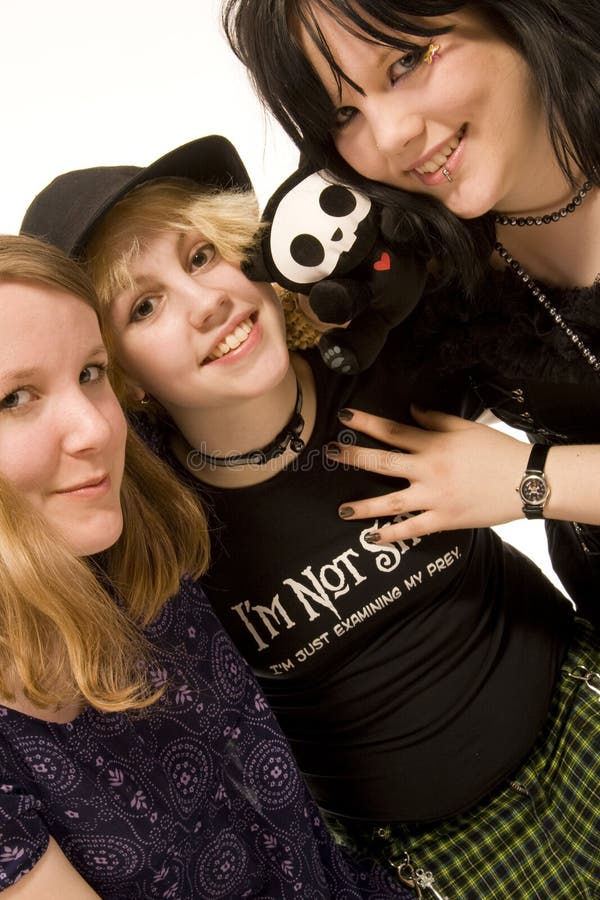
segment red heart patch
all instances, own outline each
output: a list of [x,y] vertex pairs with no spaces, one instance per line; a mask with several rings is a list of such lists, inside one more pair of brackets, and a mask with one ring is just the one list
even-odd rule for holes
[[391,267],[391,260],[389,254],[385,251],[383,251],[379,259],[374,263],[373,268],[377,271],[388,271]]

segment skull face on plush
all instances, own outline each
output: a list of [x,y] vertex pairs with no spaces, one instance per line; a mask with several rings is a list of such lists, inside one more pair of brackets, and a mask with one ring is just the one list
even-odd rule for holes
[[320,340],[319,349],[326,364],[335,371],[347,374],[358,372],[370,366],[381,349],[390,329],[401,322],[414,308],[421,296],[425,279],[425,269],[421,262],[411,257],[398,256],[382,233],[380,211],[365,195],[334,180],[324,172],[302,167],[280,185],[266,205],[262,217],[264,228],[251,259],[244,264],[244,271],[252,279],[276,282],[286,289],[307,295],[312,309],[320,321],[348,326],[329,330]]

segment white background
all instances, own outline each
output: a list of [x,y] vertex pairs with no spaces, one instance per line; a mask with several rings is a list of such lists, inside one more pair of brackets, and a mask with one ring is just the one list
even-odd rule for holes
[[[221,133],[236,145],[248,169],[262,204],[279,184],[296,167],[297,153],[289,141],[261,110],[242,69],[220,33],[219,19],[220,0],[102,0],[101,4],[75,0],[0,0],[0,97],[2,126],[0,150],[0,233],[17,233],[24,212],[33,196],[56,175],[64,171],[98,165],[146,165],[173,148],[205,134]],[[500,533],[527,553],[557,582],[548,563],[543,523],[522,521],[499,528]]]

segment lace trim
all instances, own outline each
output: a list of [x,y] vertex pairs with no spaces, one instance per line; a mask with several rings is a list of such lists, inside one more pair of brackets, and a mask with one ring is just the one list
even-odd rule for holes
[[[442,371],[454,371],[481,365],[492,368],[509,377],[524,377],[553,382],[598,382],[598,376],[585,361],[564,332],[558,328],[546,311],[537,304],[522,282],[509,271],[493,273],[479,297],[472,302],[460,296],[460,292],[448,290],[442,295],[432,295],[422,304],[419,319],[415,324],[415,346],[423,364],[434,354]],[[560,290],[543,287],[545,293],[567,322],[596,354],[600,349],[600,281],[588,287]]]

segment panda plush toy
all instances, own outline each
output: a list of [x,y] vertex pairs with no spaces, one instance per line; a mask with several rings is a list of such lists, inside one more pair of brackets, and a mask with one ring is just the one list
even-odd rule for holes
[[266,204],[262,217],[264,227],[250,258],[244,264],[244,272],[253,280],[274,282],[289,290],[307,295],[312,309],[321,322],[341,325],[325,333],[320,340],[319,349],[325,363],[335,371],[347,374],[363,371],[372,364],[383,345],[390,329],[401,322],[415,307],[422,294],[426,274],[424,264],[415,258],[397,255],[383,236],[379,210],[365,195],[348,186],[333,180],[329,174],[306,167],[301,167],[283,182]]

